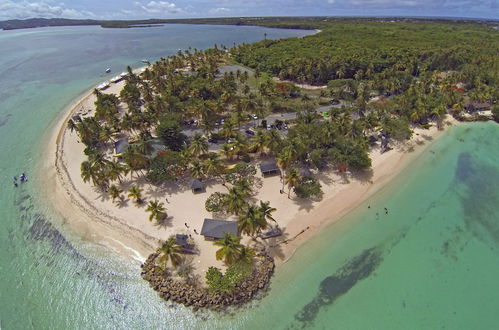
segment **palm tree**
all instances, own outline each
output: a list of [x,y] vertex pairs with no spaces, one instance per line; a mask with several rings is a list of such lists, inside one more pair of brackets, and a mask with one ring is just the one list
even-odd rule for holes
[[[281,169],[285,174],[290,166],[293,160],[293,152],[290,148],[286,148],[281,151],[281,152],[276,158],[277,164]],[[283,180],[283,190],[285,184]]]
[[208,151],[209,145],[207,139],[202,134],[198,133],[196,133],[193,137],[189,149],[194,156],[199,156],[207,153]]
[[204,172],[203,164],[197,160],[193,160],[195,161],[192,161],[190,168],[189,166],[189,171],[194,178],[199,179],[203,178],[205,173]]
[[231,120],[228,120],[224,122],[221,132],[222,136],[226,139],[228,139],[233,136],[233,135],[237,129],[236,123],[235,122]]
[[236,215],[240,214],[243,210],[246,203],[244,199],[244,196],[241,191],[234,187],[230,188],[228,193],[226,197],[225,204],[227,211]]
[[68,123],[67,124],[68,130],[69,128],[72,133],[76,128],[77,130],[77,126],[76,123],[72,120],[74,119],[69,119]]
[[122,180],[122,174],[124,171],[124,167],[122,164],[117,161],[113,161],[107,164],[107,171],[106,173],[108,177],[111,181],[118,180],[121,184]]
[[100,172],[97,166],[89,161],[85,161],[81,163],[81,176],[84,182],[92,181],[93,186],[94,185],[98,185],[100,181]]
[[209,152],[207,159],[203,162],[204,168],[204,172],[209,175],[214,176],[216,176],[223,172],[223,167],[220,159],[217,153],[211,152],[210,154]]
[[176,243],[174,237],[170,237],[168,240],[163,243],[160,249],[161,254],[160,261],[166,266],[169,260],[174,268],[178,266],[182,261],[182,257],[181,255],[182,251],[182,247]]
[[241,238],[230,233],[226,233],[223,238],[214,242],[214,245],[221,247],[216,252],[216,260],[223,260],[228,265],[232,264],[239,260],[241,248],[244,246],[240,242]]
[[151,139],[145,134],[140,134],[139,139],[134,145],[136,148],[137,152],[138,152],[144,155],[150,155],[154,150],[153,144]]
[[136,186],[134,186],[129,189],[128,190],[128,197],[135,199],[135,201],[138,205],[139,204],[143,203],[142,196],[142,189]]
[[246,246],[242,246],[240,249],[238,261],[247,264],[252,264],[253,262],[253,258],[255,254],[255,251],[251,248]]
[[234,189],[238,191],[242,198],[246,198],[252,195],[253,191],[253,186],[249,179],[244,178],[237,181],[234,186]]
[[290,194],[291,188],[295,187],[297,185],[301,178],[301,176],[299,172],[296,168],[291,168],[288,172],[285,177],[285,184],[289,185],[288,186],[288,198],[290,198]]
[[267,142],[267,148],[268,148],[275,154],[276,154],[280,147],[282,141],[280,133],[276,130],[269,130],[271,131],[267,131],[266,136]]
[[239,218],[237,222],[238,224],[238,229],[241,233],[245,233],[250,236],[254,236],[254,235],[259,233],[268,227],[268,224],[263,214],[258,206],[254,205],[250,205],[246,210]]
[[252,139],[253,146],[252,144],[252,146],[255,152],[258,152],[260,155],[265,152],[266,149],[268,145],[268,141],[269,141],[268,137],[262,129],[258,129],[255,135]]
[[119,189],[116,185],[111,185],[109,188],[108,192],[110,197],[112,198],[113,202],[118,198],[122,199],[121,193],[123,192],[123,191]]
[[268,201],[266,202],[260,201],[260,211],[266,219],[276,222],[272,215],[273,212],[277,211],[277,209],[270,206],[270,202]]
[[221,148],[221,152],[228,160],[232,159],[234,152],[235,149],[233,145],[231,144],[226,144],[228,143],[224,144],[223,144]]
[[153,201],[150,201],[146,209],[146,212],[150,212],[149,221],[151,221],[155,218],[157,222],[164,218],[167,217],[167,213],[165,211],[164,204],[162,203],[157,200]]

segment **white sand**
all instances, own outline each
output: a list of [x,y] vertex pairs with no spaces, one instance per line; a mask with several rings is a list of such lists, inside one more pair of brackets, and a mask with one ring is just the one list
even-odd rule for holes
[[[146,205],[137,206],[129,199],[124,207],[118,207],[105,195],[95,189],[88,183],[83,183],[80,174],[80,163],[86,159],[83,153],[83,144],[79,142],[77,134],[66,129],[67,120],[76,112],[93,108],[95,97],[90,92],[77,102],[55,123],[48,139],[47,148],[42,155],[45,161],[39,175],[45,178],[43,189],[47,198],[59,213],[63,216],[71,230],[85,239],[107,246],[139,263],[159,246],[159,242],[176,233],[190,234],[201,252],[200,256],[193,258],[196,271],[201,275],[211,266],[224,267],[220,261],[215,260],[216,247],[201,236],[194,233],[194,229],[200,232],[204,218],[211,218],[212,214],[205,210],[205,201],[212,192],[227,190],[219,184],[209,185],[205,193],[195,195],[190,191],[189,182],[184,182],[159,188],[146,184],[142,186],[146,201],[157,199],[165,203],[169,217],[166,226],[162,227],[148,220],[148,215],[145,211]],[[278,193],[282,186],[279,176],[262,178],[263,185],[255,198],[269,203],[278,210],[273,215],[285,232],[285,236],[265,242],[270,245],[283,240],[292,238],[302,232],[297,238],[274,249],[277,264],[286,261],[303,242],[317,233],[319,229],[338,220],[342,216],[378,191],[392,179],[412,160],[426,150],[427,143],[442,133],[434,127],[429,130],[417,129],[413,139],[402,146],[383,154],[376,150],[372,151],[371,155],[373,162],[372,175],[367,182],[350,177],[350,183],[346,183],[340,174],[330,171],[324,172],[317,176],[322,183],[324,194],[322,201],[309,202],[293,197],[289,200],[286,194]],[[125,191],[131,183],[142,179],[128,176],[124,181],[123,187]],[[106,93],[118,93],[124,82],[109,87]],[[447,122],[456,122],[449,116]],[[244,242],[250,242],[249,238],[245,238]]]

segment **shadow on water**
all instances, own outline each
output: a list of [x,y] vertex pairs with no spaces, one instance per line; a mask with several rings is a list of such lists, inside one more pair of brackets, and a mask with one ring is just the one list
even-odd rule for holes
[[333,304],[339,298],[350,290],[360,281],[370,276],[382,262],[382,247],[374,247],[364,250],[363,252],[347,261],[345,264],[332,275],[327,277],[320,283],[318,295],[312,301],[306,305],[295,315],[295,319],[299,321],[304,327],[310,324],[316,317],[322,307]]
[[499,195],[496,188],[499,187],[499,170],[487,164],[478,161],[468,152],[459,154],[457,167],[455,173],[455,183],[463,210],[466,229],[472,233],[477,238],[485,242],[492,239],[495,244],[499,244],[499,228],[498,215]]
[[65,255],[73,260],[72,264],[73,269],[69,271],[73,277],[81,276],[85,276],[95,281],[101,289],[108,293],[111,301],[119,305],[123,308],[127,308],[128,304],[120,292],[118,286],[120,281],[127,279],[127,275],[110,272],[108,269],[97,262],[82,255],[64,236],[43,214],[35,212],[32,197],[26,193],[17,197],[16,204],[19,210],[20,219],[23,224],[27,239],[39,243],[45,242],[49,244],[49,249],[37,250],[38,258],[37,263],[44,262],[47,267],[57,267]]
[[7,123],[12,115],[10,114],[5,114],[7,115],[0,116],[0,127],[1,127],[7,124]]

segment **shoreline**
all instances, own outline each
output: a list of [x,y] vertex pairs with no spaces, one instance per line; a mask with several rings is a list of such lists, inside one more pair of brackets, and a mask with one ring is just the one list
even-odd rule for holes
[[[66,128],[68,119],[81,109],[82,105],[92,99],[93,87],[67,106],[51,127],[44,141],[45,149],[41,151],[43,161],[39,175],[44,183],[41,189],[55,210],[64,220],[63,224],[78,236],[84,239],[107,247],[138,264],[146,260],[149,254],[154,253],[161,239],[167,239],[165,233],[155,229],[144,230],[145,225],[152,226],[145,217],[135,222],[119,216],[116,204],[99,201],[99,194],[92,191],[89,183],[82,191],[80,177],[74,177],[75,164],[69,164],[73,169],[73,177],[68,166],[66,149],[69,154],[75,145],[73,140],[76,134],[71,135]],[[339,183],[343,178],[331,171],[322,172],[317,175],[321,182],[334,182],[329,185],[323,185],[324,195],[323,200],[302,205],[295,199],[271,200],[272,205],[281,211],[277,220],[288,236],[266,241],[277,266],[287,262],[300,246],[318,233],[321,229],[333,224],[383,188],[403,170],[409,163],[420,155],[430,146],[432,141],[444,133],[445,129],[439,130],[434,126],[427,130],[417,128],[411,140],[383,154],[376,149],[370,152],[372,160],[372,177],[367,179],[357,178],[350,178],[348,183]],[[212,263],[208,256],[214,250],[211,243],[202,244],[201,251],[207,248],[210,253],[200,255],[199,268],[206,268]],[[256,197],[265,200],[276,197],[267,189],[261,189]],[[120,83],[111,86],[107,92],[120,91]],[[263,179],[270,185],[278,183],[278,178]],[[450,121],[450,125],[458,122],[448,115],[446,121]],[[203,201],[208,197],[207,193],[200,195]],[[171,229],[179,231],[178,226]],[[197,198],[194,194],[189,199]],[[169,199],[175,197],[170,194]]]
[[[74,234],[85,240],[104,246],[129,259],[136,261],[138,265],[146,260],[148,252],[153,248],[158,241],[138,231],[132,234],[133,228],[121,229],[115,224],[123,224],[118,218],[110,219],[93,206],[87,199],[78,192],[61,158],[63,153],[61,148],[64,144],[64,134],[67,129],[67,122],[78,110],[85,100],[92,96],[95,86],[82,93],[72,102],[65,106],[61,112],[42,139],[43,148],[40,152],[41,163],[37,175],[41,179],[39,189],[43,191],[46,199],[50,204],[55,212],[63,219],[62,224]],[[142,67],[133,71],[143,70]],[[118,233],[120,239],[115,239]]]

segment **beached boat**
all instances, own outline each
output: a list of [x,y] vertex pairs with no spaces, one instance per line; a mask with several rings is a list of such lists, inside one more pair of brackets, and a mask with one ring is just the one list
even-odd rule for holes
[[96,87],[99,90],[104,90],[108,88],[109,86],[110,88],[110,85],[109,81],[106,81],[102,83]]

